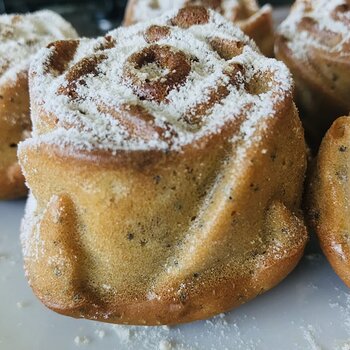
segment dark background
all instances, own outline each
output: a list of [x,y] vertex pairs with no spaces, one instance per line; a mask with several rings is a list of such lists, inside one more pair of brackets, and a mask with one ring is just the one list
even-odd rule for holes
[[[124,10],[127,0],[50,0],[0,0],[0,13],[20,13],[29,12],[44,8],[49,8],[63,15],[67,20],[71,22],[81,35],[90,36],[101,34],[113,28],[121,23],[124,14]],[[260,4],[269,3],[276,5],[290,4],[293,1],[279,0],[273,0],[269,1],[259,1]]]

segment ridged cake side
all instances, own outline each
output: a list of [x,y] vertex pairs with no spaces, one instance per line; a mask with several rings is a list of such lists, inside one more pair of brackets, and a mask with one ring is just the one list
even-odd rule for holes
[[[20,145],[19,158],[33,196],[21,231],[27,275],[34,292],[49,307],[63,314],[125,324],[173,324],[206,318],[241,304],[274,286],[290,272],[301,257],[307,238],[306,230],[300,217],[300,204],[306,164],[306,152],[302,129],[292,97],[292,83],[285,65],[261,56],[242,33],[217,14],[202,7],[190,7],[166,15],[151,22],[112,32],[103,39],[57,42],[41,52],[32,68],[31,88],[34,128],[33,137]],[[57,60],[64,51],[64,60]]]

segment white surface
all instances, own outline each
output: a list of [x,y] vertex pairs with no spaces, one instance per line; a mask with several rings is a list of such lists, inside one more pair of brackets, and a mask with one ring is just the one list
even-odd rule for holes
[[22,268],[22,260],[18,236],[19,227],[24,205],[24,201],[0,202],[0,350],[59,350],[82,349],[91,350],[158,349],[162,350],[175,349],[282,349],[324,350],[329,349],[350,350],[350,292],[332,271],[324,257],[319,254],[310,254],[306,256],[296,270],[278,287],[243,306],[226,314],[211,320],[175,327],[148,328],[115,326],[82,320],[76,320],[58,315],[47,309],[38,302],[27,285]]

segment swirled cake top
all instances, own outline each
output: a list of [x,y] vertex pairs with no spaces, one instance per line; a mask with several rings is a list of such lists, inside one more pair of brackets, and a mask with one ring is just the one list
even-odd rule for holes
[[235,21],[243,20],[248,18],[258,10],[258,6],[255,0],[181,0],[161,0],[163,1],[155,0],[135,0],[133,3],[133,20],[136,22],[144,21],[150,18],[153,18],[162,15],[164,12],[175,9],[179,9],[185,6],[196,5],[200,5],[208,7],[218,12],[228,19]]
[[[275,115],[275,106],[291,93],[292,83],[289,71],[282,63],[262,56],[251,41],[241,31],[215,12],[195,6],[168,13],[152,21],[125,28],[119,28],[98,39],[82,39],[78,41],[59,41],[50,45],[39,53],[32,64],[30,84],[33,105],[34,137],[41,137],[61,145],[72,144],[83,150],[101,149],[110,151],[125,150],[175,150],[211,134],[217,133],[226,125],[240,118],[248,121],[244,133],[248,139],[260,120]],[[36,127],[36,118],[43,114],[51,120],[49,130]]]
[[350,0],[298,0],[293,6],[290,14],[287,18],[281,25],[279,29],[280,34],[285,38],[288,46],[299,59],[307,59],[310,48],[327,52],[327,53],[350,57]]
[[10,80],[16,79],[17,74],[28,69],[31,57],[40,49],[52,41],[59,39],[71,38],[75,38],[77,34],[70,24],[57,14],[51,11],[46,10],[24,15],[11,14],[13,15],[0,15],[0,83]]

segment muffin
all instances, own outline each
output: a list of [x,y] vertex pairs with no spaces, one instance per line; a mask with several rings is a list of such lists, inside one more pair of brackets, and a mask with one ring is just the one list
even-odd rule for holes
[[302,119],[312,148],[316,150],[325,133],[336,118],[349,113],[350,109],[350,102],[348,95],[350,88],[350,5],[348,1],[340,0],[327,1],[323,0],[297,0],[293,6],[288,18],[282,23],[278,31],[275,46],[276,57],[284,61],[291,71],[296,83],[296,101],[300,110]]
[[27,193],[22,173],[17,161],[17,143],[29,136],[31,128],[28,85],[28,75],[29,63],[36,52],[53,40],[77,37],[75,30],[60,16],[50,11],[41,11],[32,14],[22,15],[0,15],[0,199],[8,199],[23,196]]
[[239,305],[271,288],[287,276],[302,256],[307,236],[299,211],[306,163],[306,153],[302,127],[292,97],[292,79],[283,63],[264,57],[244,34],[214,11],[201,7],[188,7],[173,11],[151,21],[113,31],[102,38],[55,42],[39,53],[31,66],[30,83],[34,135],[19,146],[19,158],[31,192],[22,229],[22,237],[26,274],[35,293],[46,306],[62,314],[113,323],[151,325],[183,323],[206,318]]
[[322,249],[335,271],[348,287],[350,287],[350,243],[349,234],[350,230],[349,211],[349,181],[350,159],[350,117],[341,117],[335,121],[325,136],[322,142],[310,182],[308,193],[308,215],[311,224],[317,234]]

